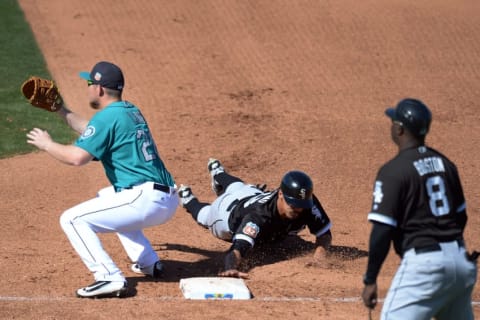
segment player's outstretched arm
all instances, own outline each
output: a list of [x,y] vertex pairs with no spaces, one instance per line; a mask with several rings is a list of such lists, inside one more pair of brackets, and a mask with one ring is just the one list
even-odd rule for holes
[[225,270],[219,273],[219,276],[227,277],[244,278],[244,279],[248,278],[248,273],[245,273],[238,270],[238,268],[242,260],[241,256],[240,251],[236,250],[237,249],[233,249],[229,251],[225,257]]
[[329,268],[330,264],[328,261],[327,255],[330,249],[332,240],[332,236],[330,232],[328,232],[316,238],[316,247],[311,261],[307,262],[306,267],[322,267]]
[[314,260],[321,260],[325,259],[328,252],[330,248],[332,241],[332,237],[331,232],[327,232],[322,235],[321,236],[316,238],[316,248],[314,254]]
[[84,130],[85,130],[88,123],[88,120],[77,114],[68,109],[64,104],[61,109],[57,111],[57,114],[64,119],[65,122],[75,131],[80,134],[82,134]]
[[27,135],[27,143],[33,145],[39,149],[47,152],[54,158],[66,164],[77,166],[83,165],[87,163],[94,158],[86,151],[74,145],[65,145],[55,142],[50,136],[47,131],[37,128],[33,128]]

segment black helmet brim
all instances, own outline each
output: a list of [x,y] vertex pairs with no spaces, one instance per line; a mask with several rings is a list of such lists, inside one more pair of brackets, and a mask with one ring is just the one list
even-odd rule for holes
[[396,118],[396,112],[394,108],[389,108],[385,110],[385,115],[386,115],[394,121],[398,120]]
[[295,208],[300,208],[309,209],[313,207],[313,201],[310,197],[310,199],[299,199],[292,197],[288,196],[284,194],[285,201],[292,207]]

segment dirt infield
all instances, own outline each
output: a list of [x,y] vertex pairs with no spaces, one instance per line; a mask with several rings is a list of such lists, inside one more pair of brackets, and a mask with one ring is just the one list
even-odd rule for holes
[[[365,270],[369,227],[366,218],[370,204],[373,181],[378,167],[397,152],[389,137],[389,123],[382,111],[405,96],[419,97],[432,108],[434,119],[427,143],[447,154],[458,165],[466,194],[469,219],[465,237],[469,247],[480,249],[480,199],[479,166],[480,122],[478,99],[480,95],[480,5],[479,1],[414,0],[372,1],[255,1],[207,1],[19,0],[54,76],[70,109],[85,115],[94,114],[87,104],[85,83],[78,78],[78,71],[89,70],[97,60],[110,60],[121,66],[126,76],[125,98],[143,109],[164,160],[178,183],[188,183],[202,200],[213,200],[206,165],[209,156],[220,158],[229,171],[251,182],[264,182],[273,188],[286,170],[301,169],[313,176],[316,192],[333,221],[334,251],[327,268],[306,268],[313,238],[307,232],[293,240],[303,249],[293,253],[288,242],[271,254],[253,256],[247,284],[256,298],[249,301],[184,301],[177,284],[182,277],[214,276],[222,264],[221,255],[230,245],[215,239],[194,223],[181,207],[169,223],[146,231],[167,268],[166,276],[158,282],[135,276],[128,268],[128,260],[115,235],[102,235],[104,245],[127,276],[132,296],[126,299],[81,300],[74,297],[74,290],[93,280],[62,232],[58,220],[62,211],[95,195],[107,182],[100,164],[93,163],[81,168],[69,167],[54,161],[44,152],[1,160],[1,242],[0,319],[261,319],[368,319],[368,313],[360,301],[361,277]],[[399,260],[391,251],[379,278],[379,296],[383,299]],[[477,285],[474,295],[476,317],[480,317],[480,292]],[[372,318],[379,319],[379,308],[375,310]]]

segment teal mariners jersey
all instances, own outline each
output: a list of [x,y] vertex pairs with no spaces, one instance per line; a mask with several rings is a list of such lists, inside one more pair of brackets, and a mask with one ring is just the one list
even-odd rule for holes
[[147,124],[139,109],[131,103],[124,101],[119,101],[109,105],[95,114],[80,137],[76,140],[75,145],[85,150],[102,163],[108,178],[117,191],[123,188],[128,188],[146,182],[154,182],[168,186],[174,186],[173,178],[166,168],[161,160]]

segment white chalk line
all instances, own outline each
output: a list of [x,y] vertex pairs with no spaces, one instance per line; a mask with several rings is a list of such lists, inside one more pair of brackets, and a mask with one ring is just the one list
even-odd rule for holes
[[[360,297],[342,298],[332,298],[310,297],[254,297],[249,301],[276,302],[310,302],[329,301],[346,303],[359,302],[361,301]],[[32,297],[10,296],[0,296],[0,301],[16,301],[20,302],[24,301],[28,302],[51,301],[62,301],[77,300],[80,298],[74,297],[62,297],[42,296]],[[161,296],[157,297],[128,297],[123,299],[133,300],[154,301],[193,301],[193,300],[182,298],[184,297],[166,296]]]
[[[343,303],[358,303],[362,301],[360,297],[327,298],[317,297],[254,297],[249,301],[256,302],[254,301],[267,302],[320,302],[325,301]],[[79,298],[75,297],[64,297],[42,296],[31,297],[13,296],[0,296],[0,302],[10,301],[17,302],[39,302],[44,301],[48,302],[63,301],[71,301],[76,300],[77,302]],[[161,296],[157,297],[129,297],[124,299],[132,300],[155,301],[192,301],[194,300],[189,300],[182,297],[168,296]],[[472,301],[472,306],[476,307],[480,307],[480,301]],[[383,300],[379,298],[379,303],[383,303]]]

